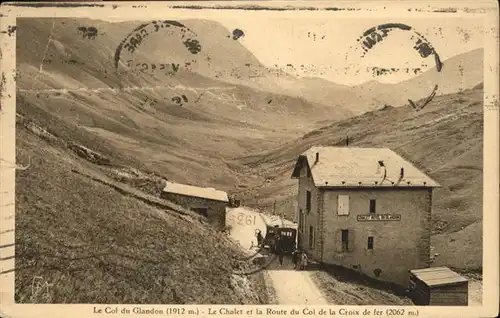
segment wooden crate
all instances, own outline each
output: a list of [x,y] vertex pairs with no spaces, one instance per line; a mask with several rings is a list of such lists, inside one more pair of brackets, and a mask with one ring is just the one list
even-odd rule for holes
[[464,277],[446,267],[435,267],[430,268],[410,270],[410,280],[409,285],[413,300],[418,305],[445,306],[468,306],[468,280]]

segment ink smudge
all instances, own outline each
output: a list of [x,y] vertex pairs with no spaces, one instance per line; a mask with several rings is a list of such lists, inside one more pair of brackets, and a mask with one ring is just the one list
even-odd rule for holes
[[187,50],[193,54],[196,54],[200,52],[201,50],[201,46],[198,40],[192,39],[188,39],[182,43],[189,49]]
[[79,27],[77,28],[77,32],[82,35],[83,38],[94,39],[96,38],[98,34],[98,29],[92,26],[90,27]]
[[[167,28],[171,26],[179,27],[183,31],[188,31],[195,35],[197,34],[191,30],[184,25],[176,21],[170,20],[166,20],[162,21],[153,21],[149,23],[145,23],[138,26],[125,37],[120,43],[115,51],[114,60],[115,69],[118,69],[121,53],[124,48],[127,49],[129,53],[134,53],[135,50],[149,34],[146,29],[147,27],[152,26],[155,28],[152,32],[158,32],[162,28]],[[188,49],[190,49],[191,53],[196,54],[201,50],[201,46],[197,40],[189,40]],[[191,52],[196,50],[196,53]],[[182,36],[184,39],[184,32]]]
[[233,40],[237,40],[241,37],[245,37],[243,36],[245,35],[243,31],[239,29],[234,29],[232,33],[233,39]]
[[17,26],[9,26],[8,28],[8,32],[7,30],[9,37],[17,30]]

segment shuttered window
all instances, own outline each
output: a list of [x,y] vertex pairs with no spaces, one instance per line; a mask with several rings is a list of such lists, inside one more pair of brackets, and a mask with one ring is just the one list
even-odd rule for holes
[[343,252],[347,252],[349,249],[349,231],[347,230],[341,230],[341,234],[342,250]]
[[341,253],[349,252],[353,252],[355,248],[354,233],[352,230],[344,229],[340,229],[336,231],[336,252]]
[[309,231],[309,247],[310,249],[314,249],[314,227],[312,226],[310,226]]
[[349,195],[338,195],[338,215],[349,215]]
[[311,193],[310,191],[306,191],[306,209],[307,213],[309,213],[311,209]]

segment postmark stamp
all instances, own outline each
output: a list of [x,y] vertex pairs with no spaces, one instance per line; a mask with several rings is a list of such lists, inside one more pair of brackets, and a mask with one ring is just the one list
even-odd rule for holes
[[255,236],[251,242],[239,242],[243,245],[250,243],[250,249],[254,252],[249,252],[246,256],[233,260],[234,267],[233,274],[244,276],[254,274],[268,268],[276,259],[278,255],[274,249],[274,245],[281,230],[288,228],[282,216],[268,216],[257,212],[250,214],[246,212],[236,212],[229,215],[228,224],[240,231],[253,232]]
[[437,52],[427,39],[420,33],[408,25],[400,23],[388,23],[386,24],[382,24],[371,28],[365,31],[357,40],[362,51],[361,56],[362,58],[379,43],[380,43],[392,32],[396,30],[411,31],[411,35],[410,38],[414,43],[413,49],[417,51],[422,58],[426,58],[433,54],[436,69],[439,73],[443,66],[443,65]]
[[[243,208],[242,210],[238,209],[229,212],[228,225],[232,227],[230,230],[238,232],[237,238],[242,237],[241,233],[246,232],[248,235],[243,235],[245,239],[239,242],[245,250],[250,244],[247,255],[233,260],[234,269],[233,274],[245,276],[246,275],[251,275],[274,266],[278,257],[281,263],[286,258],[294,253],[297,248],[297,239],[298,231],[290,221],[286,221],[282,215],[271,215],[253,211]],[[248,239],[249,233],[253,233],[253,239]]]
[[[162,37],[177,37],[181,43],[185,46],[186,51],[194,55],[200,53],[202,46],[197,37],[196,33],[181,23],[173,20],[169,20],[157,21],[155,20],[151,22],[142,24],[134,29],[123,39],[115,50],[114,61],[115,70],[118,72],[120,67],[127,69],[132,67],[135,60],[135,66],[142,67],[142,70],[155,70],[164,71],[174,75],[179,70],[179,64],[173,64],[168,62],[156,64],[151,64],[143,63],[137,58],[137,54],[140,50],[141,45],[151,38],[155,37],[155,40],[161,40]],[[125,55],[129,57],[126,68],[122,61]],[[184,66],[189,67],[189,62],[186,62]],[[166,66],[171,65],[171,70]]]
[[[437,72],[441,72],[444,65],[438,53],[434,47],[424,35],[414,29],[409,25],[401,23],[385,23],[371,28],[367,30],[360,36],[356,40],[358,44],[352,50],[358,54],[360,58],[363,58],[378,46],[381,45],[390,34],[396,31],[410,32],[410,39],[413,43],[412,49],[416,51],[423,60],[432,56],[434,59],[433,63]],[[383,67],[371,67],[373,76],[384,76],[382,75],[404,71],[402,72],[417,74],[421,72],[423,68],[428,67],[423,62],[421,66],[409,68]],[[411,107],[418,111],[424,107],[433,99],[436,94],[439,86],[436,84],[431,86],[433,91],[426,97],[422,96],[417,96],[424,99],[423,103],[418,104],[410,98],[408,101]],[[345,55],[347,60],[350,52]]]
[[[127,75],[142,76],[159,79],[166,77],[176,76],[181,72],[192,72],[200,58],[210,61],[203,53],[203,47],[199,40],[195,32],[180,22],[173,20],[152,20],[154,21],[140,24],[131,31],[127,33],[126,37],[121,41],[115,50],[113,61],[115,73],[120,81],[118,84],[121,89],[128,89],[123,83],[127,78]],[[185,93],[179,91],[178,87],[165,87],[173,91],[171,96],[164,100],[172,106],[182,106],[188,104],[190,99],[196,104],[201,97],[202,93],[195,96],[190,96]],[[156,53],[157,58],[145,58],[145,54],[155,50],[156,43],[162,43],[162,45],[167,47],[167,50]],[[243,36],[243,34],[236,33],[235,36]],[[175,51],[178,54],[171,54]],[[147,46],[152,44],[152,48]],[[89,28],[86,29],[88,34]]]

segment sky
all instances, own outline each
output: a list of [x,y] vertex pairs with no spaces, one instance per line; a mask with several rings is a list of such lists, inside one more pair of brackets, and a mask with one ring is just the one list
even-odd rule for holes
[[[427,70],[436,66],[433,55],[423,59],[413,47],[417,39],[411,39],[415,31],[419,32],[434,48],[442,61],[454,56],[483,47],[483,19],[450,15],[446,17],[396,18],[392,17],[388,18],[357,17],[333,18],[322,15],[294,15],[296,16],[274,14],[268,17],[256,11],[242,11],[203,17],[219,22],[230,31],[239,28],[245,33],[238,41],[254,54],[267,67],[276,67],[298,76],[321,77],[343,85],[354,85],[375,79],[380,82],[395,83],[415,76],[414,69]],[[362,57],[363,52],[358,40],[366,30],[384,23],[403,23],[412,27],[410,31],[396,30],[391,32],[380,42],[375,45]],[[401,71],[388,75],[373,77],[373,67],[407,69],[411,72]],[[123,21],[119,17],[109,21]]]

